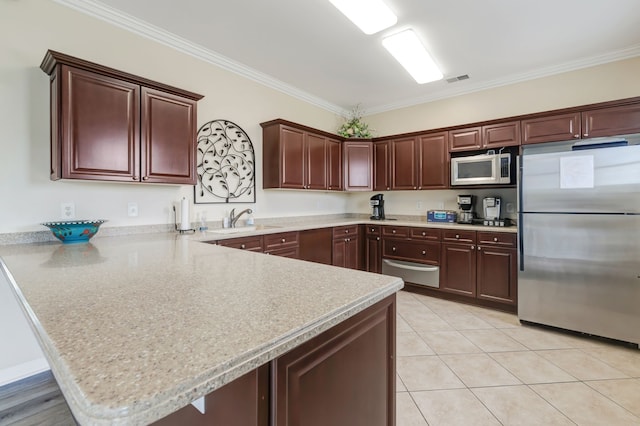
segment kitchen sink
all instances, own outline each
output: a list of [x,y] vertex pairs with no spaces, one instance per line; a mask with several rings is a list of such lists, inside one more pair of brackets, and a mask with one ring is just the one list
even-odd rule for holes
[[281,226],[269,225],[257,225],[253,226],[245,226],[233,228],[223,228],[211,229],[206,231],[207,233],[226,234],[230,234],[237,233],[254,231],[259,230],[264,230],[281,228]]

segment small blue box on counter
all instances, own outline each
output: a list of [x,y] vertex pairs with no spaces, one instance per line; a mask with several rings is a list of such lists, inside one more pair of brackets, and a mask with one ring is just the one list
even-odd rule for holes
[[455,211],[431,210],[427,211],[427,222],[435,222],[454,223],[456,222],[457,214]]

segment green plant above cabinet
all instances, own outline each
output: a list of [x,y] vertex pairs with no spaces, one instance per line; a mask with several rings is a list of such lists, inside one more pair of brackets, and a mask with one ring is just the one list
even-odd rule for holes
[[74,179],[195,185],[196,181],[196,145],[197,101],[203,96],[49,50],[40,67],[50,76],[51,116],[51,179]]

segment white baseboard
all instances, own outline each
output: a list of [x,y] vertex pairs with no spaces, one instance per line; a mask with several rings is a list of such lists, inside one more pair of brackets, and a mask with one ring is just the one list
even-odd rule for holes
[[39,358],[8,368],[0,369],[0,386],[2,386],[17,381],[36,374],[49,370],[50,368],[45,358]]

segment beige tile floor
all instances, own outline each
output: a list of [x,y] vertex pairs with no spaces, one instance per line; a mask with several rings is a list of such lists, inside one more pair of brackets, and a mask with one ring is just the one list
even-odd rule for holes
[[428,297],[403,291],[398,294],[397,348],[397,426],[482,425],[640,425],[640,350],[572,334],[519,323],[515,315]]

